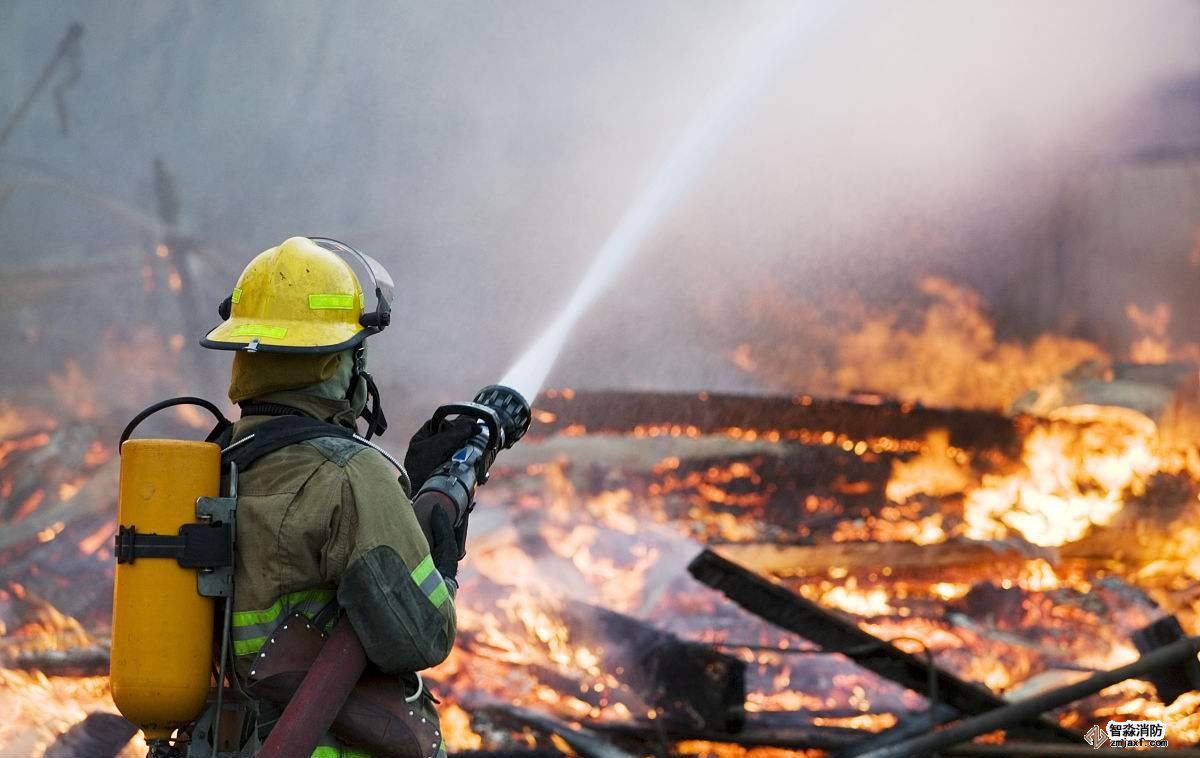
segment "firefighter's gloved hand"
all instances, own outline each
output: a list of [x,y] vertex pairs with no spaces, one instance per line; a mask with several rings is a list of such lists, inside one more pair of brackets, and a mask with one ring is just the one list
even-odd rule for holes
[[437,503],[435,498],[420,498],[414,503],[417,519],[422,528],[429,546],[434,565],[442,576],[456,581],[457,568],[460,555],[456,533],[448,511]]
[[471,437],[477,432],[478,426],[476,421],[464,418],[458,418],[443,422],[441,431],[434,431],[432,419],[426,422],[412,437],[404,461],[404,465],[410,479],[413,492],[417,492],[425,481],[438,467],[447,462],[456,451],[462,448]]

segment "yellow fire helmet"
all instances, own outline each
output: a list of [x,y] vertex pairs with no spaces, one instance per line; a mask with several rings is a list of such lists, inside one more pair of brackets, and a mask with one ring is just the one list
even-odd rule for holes
[[[244,269],[231,295],[220,304],[218,311],[224,320],[200,341],[206,348],[254,352],[315,354],[337,352],[356,346],[369,335],[382,331],[390,322],[390,309],[394,284],[387,272],[378,262],[345,244],[328,238],[296,236],[259,254]],[[350,262],[357,262],[371,278],[376,298],[375,311],[366,312],[364,294]]]

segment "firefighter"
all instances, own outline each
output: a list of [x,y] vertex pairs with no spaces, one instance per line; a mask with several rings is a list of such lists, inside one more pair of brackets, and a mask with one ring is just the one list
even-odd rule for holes
[[[408,500],[415,488],[473,433],[470,424],[454,426],[435,434],[428,423],[413,439],[401,471],[384,452],[357,437],[333,436],[312,438],[268,452],[238,477],[235,579],[230,632],[236,675],[244,680],[278,623],[298,611],[328,630],[342,613],[356,630],[372,665],[384,672],[401,675],[410,697],[423,687],[415,673],[444,661],[454,644],[456,576],[459,553],[451,525],[437,519],[423,528]],[[352,429],[363,419],[367,438],[387,428],[377,391],[366,369],[366,337],[384,329],[390,319],[390,281],[374,261],[331,241],[294,237],[258,255],[248,264],[221,310],[224,320],[200,342],[208,348],[234,351],[228,396],[242,411],[228,438],[229,445],[245,439],[269,420],[283,416],[306,417]],[[366,311],[364,293],[351,265],[334,250],[355,253],[375,278],[376,311]],[[328,736],[313,755],[322,757],[367,755]],[[264,740],[282,707],[260,701],[257,722],[258,737]],[[425,718],[436,723],[437,715],[427,688],[416,701]]]

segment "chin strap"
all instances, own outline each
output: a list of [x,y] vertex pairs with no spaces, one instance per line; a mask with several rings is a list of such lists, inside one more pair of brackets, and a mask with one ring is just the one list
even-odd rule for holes
[[368,423],[364,437],[368,439],[376,435],[381,436],[386,432],[388,424],[381,405],[380,393],[371,375],[364,371],[362,375],[366,381],[369,403],[359,415]]
[[[358,415],[367,423],[363,439],[369,439],[375,436],[381,436],[386,432],[388,424],[381,405],[381,396],[372,376],[366,369],[365,343],[355,350],[354,357],[354,366],[355,380],[360,377],[365,384],[367,396],[365,405]],[[350,392],[354,391],[354,386],[357,382],[352,380]]]

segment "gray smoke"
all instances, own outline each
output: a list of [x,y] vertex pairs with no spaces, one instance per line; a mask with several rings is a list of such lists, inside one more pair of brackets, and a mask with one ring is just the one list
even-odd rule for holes
[[[398,281],[396,327],[376,343],[373,359],[385,386],[419,409],[495,380],[567,300],[595,253],[690,123],[790,6],[765,2],[363,2],[330,4],[292,0],[241,4],[191,1],[58,4],[13,0],[0,7],[0,119],[14,111],[73,19],[85,24],[78,81],[61,88],[62,117],[51,85],[0,149],[0,183],[16,187],[0,208],[0,264],[7,270],[154,248],[153,158],[160,156],[177,181],[181,228],[235,270],[256,252],[296,233],[344,238],[384,262]],[[1154,97],[1164,86],[1200,77],[1200,5],[1166,2],[953,2],[857,3],[812,46],[787,55],[692,188],[661,220],[626,271],[575,328],[549,383],[582,386],[753,388],[754,381],[730,366],[724,345],[710,336],[698,311],[735,316],[765,282],[813,298],[843,289],[902,291],[917,273],[942,272],[1000,298],[1029,264],[1030,242],[1066,185],[1144,147],[1194,135],[1196,123],[1162,115]],[[1171,228],[1196,222],[1195,198],[1171,213]],[[96,299],[142,296],[133,277],[126,292],[102,291]],[[1175,248],[1148,235],[1145,250]],[[212,380],[191,390],[220,396]],[[207,295],[215,306],[232,282]]]

